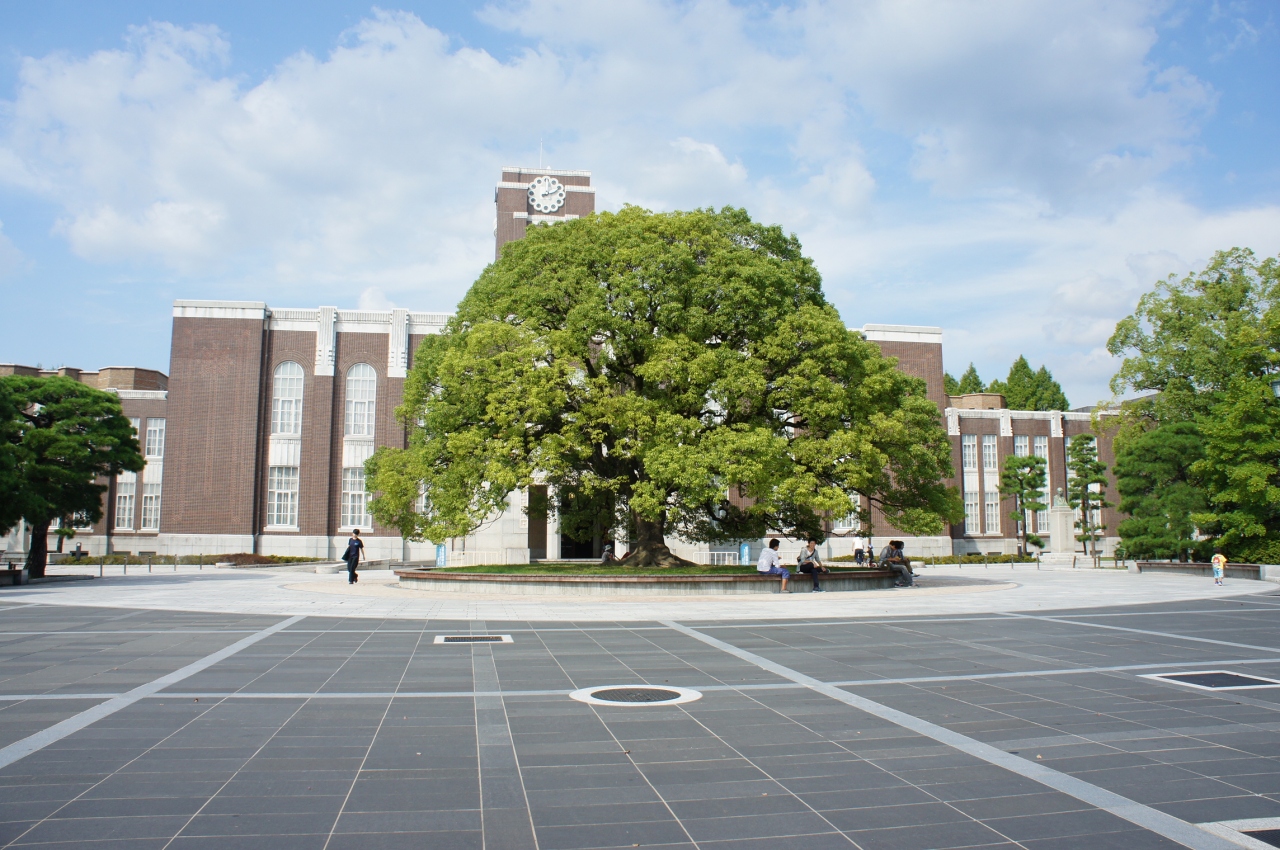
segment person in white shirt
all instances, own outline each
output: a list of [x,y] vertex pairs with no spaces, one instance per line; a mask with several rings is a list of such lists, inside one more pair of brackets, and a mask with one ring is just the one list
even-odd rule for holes
[[769,541],[768,547],[762,553],[757,564],[757,570],[760,574],[781,576],[781,592],[790,593],[787,586],[790,574],[786,568],[782,567],[778,552],[780,542],[776,537]]

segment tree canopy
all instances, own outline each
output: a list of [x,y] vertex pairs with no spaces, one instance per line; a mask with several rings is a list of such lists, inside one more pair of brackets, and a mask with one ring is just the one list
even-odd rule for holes
[[1232,555],[1249,559],[1253,552],[1280,548],[1280,411],[1269,386],[1280,371],[1280,258],[1257,259],[1250,250],[1237,248],[1217,253],[1204,270],[1178,279],[1173,275],[1142,296],[1134,313],[1119,323],[1107,346],[1112,354],[1124,358],[1110,385],[1117,397],[1136,392],[1148,394],[1120,406],[1125,429],[1120,438],[1121,445],[1144,432],[1178,422],[1191,423],[1202,438],[1203,454],[1190,467],[1190,475],[1205,488],[1206,505],[1191,515],[1197,530],[1213,537]]
[[1118,446],[1114,471],[1120,499],[1119,509],[1128,516],[1119,523],[1118,530],[1130,555],[1139,558],[1169,558],[1186,559],[1190,551],[1199,547],[1192,515],[1203,511],[1206,506],[1204,489],[1193,477],[1192,466],[1204,456],[1202,438],[1195,423],[1183,421],[1170,423],[1135,435]]
[[944,374],[944,389],[950,395],[987,392],[1003,394],[1008,409],[1045,411],[1054,410],[1069,410],[1069,403],[1061,387],[1046,367],[1042,365],[1038,370],[1032,370],[1025,357],[1021,356],[1014,362],[1005,381],[995,379],[985,386],[972,362],[959,381],[949,374]]
[[871,343],[846,327],[822,295],[819,275],[793,235],[753,222],[745,211],[731,208],[659,214],[628,207],[530,231],[480,275],[443,334],[424,339],[407,382],[402,413],[411,431],[408,450],[380,449],[368,464],[374,516],[410,537],[438,540],[470,533],[505,504],[511,490],[546,483],[558,495],[552,508],[581,525],[581,512],[607,512],[608,528],[624,528],[634,545],[631,564],[670,563],[665,534],[700,542],[755,538],[769,531],[821,537],[825,518],[861,513],[855,496],[862,493],[902,530],[934,533],[960,514],[959,496],[941,483],[950,473],[950,445],[922,381],[905,375]]
[[1061,387],[1043,364],[1038,370],[1032,370],[1025,356],[1020,356],[1012,365],[1005,381],[993,380],[986,391],[1004,394],[1008,409],[1041,411],[1060,410],[1069,410],[1069,403]]
[[47,532],[53,520],[79,514],[96,523],[102,516],[102,496],[107,487],[96,479],[126,471],[139,471],[145,465],[132,423],[124,417],[117,397],[65,377],[8,376],[0,380],[1,393],[7,394],[10,417],[3,426],[14,468],[15,488],[0,495],[0,517],[18,515],[31,526],[31,543],[27,565],[33,576],[43,575],[47,554]]

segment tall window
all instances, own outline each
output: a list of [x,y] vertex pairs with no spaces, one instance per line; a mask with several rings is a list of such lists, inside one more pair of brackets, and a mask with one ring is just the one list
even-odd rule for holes
[[273,383],[271,434],[292,435],[300,434],[301,428],[304,373],[301,366],[295,362],[287,361],[278,365],[273,372]]
[[998,468],[997,435],[983,435],[982,440],[982,447],[983,467],[985,472],[997,472]]
[[353,365],[347,373],[345,403],[345,434],[349,436],[374,436],[374,412],[376,396],[376,373],[372,367],[364,363]]
[[962,436],[962,466],[965,471],[977,471],[977,435],[967,434]]
[[981,533],[979,521],[979,498],[977,492],[969,491],[964,493],[965,525],[965,534],[970,535],[976,535]]
[[1029,446],[1029,437],[1025,435],[1014,435],[1014,455],[1018,457],[1026,457],[1030,455]]
[[984,517],[986,534],[998,534],[1000,530],[1000,495],[998,491],[987,490],[984,494]]
[[145,457],[150,458],[163,458],[164,454],[166,423],[166,419],[148,418],[145,441]]
[[116,507],[114,528],[119,529],[132,529],[134,525],[136,478],[136,473],[130,472],[121,472],[117,478],[116,491]]
[[267,525],[272,526],[297,527],[299,467],[274,466],[269,468],[267,502]]
[[144,483],[143,488],[141,511],[141,529],[146,530],[158,530],[160,526],[161,483]]
[[342,469],[341,520],[341,527],[346,528],[357,528],[366,529],[371,525],[367,511],[367,493],[365,487],[365,470],[361,467],[351,467]]
[[[1035,436],[1033,446],[1034,456],[1042,458],[1046,461],[1045,474],[1045,483],[1040,501],[1047,506],[1051,506],[1051,484],[1048,466],[1048,437],[1042,436]],[[1048,529],[1048,510],[1037,511],[1037,529],[1043,531]]]

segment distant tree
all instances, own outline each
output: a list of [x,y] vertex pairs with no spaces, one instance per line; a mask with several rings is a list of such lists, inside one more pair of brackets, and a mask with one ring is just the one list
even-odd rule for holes
[[19,497],[20,491],[18,472],[18,445],[21,439],[20,417],[17,402],[9,385],[0,379],[0,537],[22,519],[22,505]]
[[1012,365],[1006,381],[993,380],[989,386],[987,391],[1004,394],[1007,408],[1017,410],[1033,410],[1044,411],[1069,409],[1069,405],[1064,393],[1045,366],[1041,366],[1039,370],[1033,371],[1024,356],[1020,356]]
[[626,565],[663,566],[680,563],[665,544],[668,533],[697,541],[749,539],[771,531],[820,537],[826,518],[860,512],[852,494],[861,494],[907,533],[935,533],[963,511],[957,492],[943,482],[951,473],[949,441],[922,382],[903,373],[871,343],[847,328],[822,294],[819,275],[793,235],[753,222],[743,209],[658,214],[628,207],[547,227],[532,228],[524,239],[508,244],[466,294],[445,332],[423,339],[406,385],[402,414],[411,431],[408,450],[380,449],[367,464],[374,516],[412,538],[438,540],[470,533],[504,506],[513,489],[546,484],[559,494],[555,511],[583,533],[599,518],[607,529],[625,528],[633,551]]
[[1134,313],[1120,322],[1108,343],[1110,353],[1124,358],[1110,385],[1116,397],[1141,391],[1147,395],[1119,406],[1124,436],[1177,422],[1193,422],[1203,441],[1203,454],[1192,467],[1192,475],[1205,488],[1207,505],[1192,518],[1200,532],[1215,538],[1230,556],[1245,558],[1280,549],[1280,489],[1279,402],[1270,394],[1269,383],[1280,371],[1280,258],[1257,259],[1250,250],[1237,248],[1216,253],[1204,270],[1178,279],[1172,275],[1140,298]]
[[11,406],[16,415],[7,428],[16,461],[17,490],[11,494],[16,510],[31,528],[31,541],[27,563],[31,576],[42,577],[46,567],[48,530],[54,519],[78,515],[94,523],[102,518],[102,497],[107,487],[96,480],[125,471],[140,471],[145,465],[132,423],[124,417],[117,397],[62,376],[45,378],[10,376],[0,380],[12,399]]
[[944,392],[948,395],[960,395],[959,383],[956,378],[949,373],[944,372],[943,381],[944,379]]
[[1119,510],[1129,516],[1120,522],[1117,530],[1128,553],[1137,558],[1176,558],[1183,561],[1198,544],[1193,514],[1203,513],[1207,505],[1203,486],[1194,480],[1192,466],[1204,456],[1203,441],[1196,425],[1191,422],[1173,422],[1132,436],[1118,443],[1114,470],[1120,499]]
[[985,387],[972,361],[968,368],[963,374],[957,385],[957,394],[981,393],[985,391]]
[[[1227,551],[1241,555],[1280,543],[1280,401],[1273,396],[1268,380],[1239,375],[1227,385],[1201,422],[1200,429],[1204,439],[1204,456],[1193,465],[1193,471],[1208,489],[1208,506],[1192,517],[1198,524],[1213,531]],[[1280,320],[1275,328],[1280,334]]]
[[1025,554],[1027,544],[1043,549],[1043,541],[1036,535],[1028,532],[1027,512],[1046,510],[1048,506],[1041,502],[1046,481],[1046,462],[1044,458],[1034,456],[1008,457],[1000,478],[1000,494],[1014,500],[1014,508],[1010,515],[1019,533],[1019,554]]
[[1098,459],[1096,437],[1087,434],[1073,437],[1070,444],[1068,466],[1070,474],[1067,491],[1068,503],[1079,511],[1079,518],[1075,524],[1081,533],[1075,536],[1078,541],[1084,542],[1086,554],[1097,555],[1097,543],[1106,527],[1094,513],[1112,505],[1105,498],[1107,466]]

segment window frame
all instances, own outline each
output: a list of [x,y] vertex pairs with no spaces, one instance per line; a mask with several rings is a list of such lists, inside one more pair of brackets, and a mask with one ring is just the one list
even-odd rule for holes
[[[344,386],[344,436],[374,438],[376,433],[377,375],[376,369],[367,363],[355,363],[347,370]],[[362,374],[355,374],[361,369]]]
[[286,360],[276,365],[272,373],[271,436],[300,436],[302,428],[302,413],[305,394],[305,370],[296,361]]
[[[268,480],[265,524],[267,529],[298,530],[299,496],[299,466],[269,466],[268,471]],[[281,504],[285,505],[285,513],[281,513]],[[281,488],[282,484],[293,486]],[[289,522],[278,522],[282,518]]]

